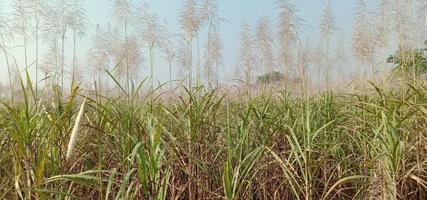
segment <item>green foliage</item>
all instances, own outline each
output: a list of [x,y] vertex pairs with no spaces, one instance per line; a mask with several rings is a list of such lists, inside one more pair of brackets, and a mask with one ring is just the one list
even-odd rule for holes
[[427,73],[427,57],[426,53],[427,49],[427,41],[425,42],[426,48],[415,49],[411,50],[402,50],[400,51],[395,55],[390,56],[387,60],[387,62],[396,64],[395,71],[402,74],[405,73],[405,74],[418,76]]
[[264,83],[268,84],[273,83],[278,83],[282,81],[285,77],[281,72],[276,71],[274,72],[267,73],[263,75],[257,77],[257,81],[261,83]]
[[[76,87],[67,99],[62,99],[58,89],[52,97],[45,96],[39,100],[33,98],[30,81],[25,88],[22,81],[23,100],[12,105],[3,102],[0,107],[0,199],[234,199],[425,199],[427,195],[427,105],[427,89],[423,83],[386,91],[373,84],[373,93],[344,96],[334,93],[327,93],[316,97],[296,98],[286,93],[280,93],[273,96],[259,96],[249,99],[215,91],[187,90],[178,97],[160,98],[151,93],[142,96],[140,90],[142,83],[131,91],[121,90],[120,96],[107,98],[99,95],[80,97],[81,92]],[[73,156],[67,159],[67,148],[71,133],[84,98],[87,100],[79,121],[80,127],[73,150]]]

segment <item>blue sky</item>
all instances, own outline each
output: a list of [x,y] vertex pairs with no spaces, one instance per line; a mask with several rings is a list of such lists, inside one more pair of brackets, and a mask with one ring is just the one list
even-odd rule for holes
[[[221,11],[221,16],[228,20],[221,25],[221,34],[225,43],[224,52],[224,62],[226,67],[220,71],[224,73],[228,67],[236,65],[239,46],[239,26],[242,21],[245,20],[254,26],[258,18],[265,16],[275,19],[278,12],[276,8],[276,0],[218,0],[219,7]],[[315,40],[318,36],[317,29],[321,12],[327,0],[293,0],[299,10],[299,15],[305,20],[306,26],[304,30],[304,37],[309,37]],[[351,35],[351,22],[353,18],[355,0],[332,0],[336,16],[337,24],[339,28],[339,33],[336,38],[341,40],[345,39],[347,43]],[[85,7],[90,21],[89,36],[92,34],[96,24],[105,25],[111,21],[111,14],[112,0],[85,0]],[[182,0],[152,0],[148,2],[156,13],[167,21],[172,31],[179,32],[178,20],[177,17],[182,4]],[[90,43],[89,37],[78,42],[79,50],[80,60],[86,60],[85,55],[87,48]],[[6,68],[3,54],[0,58],[0,80],[5,80],[6,76]],[[155,71],[155,76],[162,81],[166,78],[161,74],[166,74],[167,66],[163,67],[157,67]],[[2,4],[6,13],[10,11],[13,0],[2,0],[0,4]],[[22,56],[22,51],[17,48],[12,52],[19,61]],[[368,2],[371,8],[375,7],[377,0],[369,0]],[[134,0],[134,2],[140,2],[140,0]],[[29,57],[33,56],[31,52]]]

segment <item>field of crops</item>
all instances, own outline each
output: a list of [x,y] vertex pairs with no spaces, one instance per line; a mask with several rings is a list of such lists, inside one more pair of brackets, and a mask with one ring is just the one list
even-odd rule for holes
[[212,200],[427,200],[427,0],[162,0],[0,0],[0,200]]
[[69,96],[63,100],[58,91],[35,100],[31,89],[22,90],[22,99],[14,104],[2,101],[0,116],[0,199],[65,199],[288,199],[427,199],[427,89],[423,83],[411,83],[396,89],[384,90],[373,85],[362,94],[344,94],[331,92],[311,97],[298,97],[285,93],[248,97],[244,92],[241,97],[230,91],[193,90],[161,95],[154,93],[143,95],[136,89],[128,95],[126,91],[109,98],[98,95],[85,95],[84,91],[75,87]]

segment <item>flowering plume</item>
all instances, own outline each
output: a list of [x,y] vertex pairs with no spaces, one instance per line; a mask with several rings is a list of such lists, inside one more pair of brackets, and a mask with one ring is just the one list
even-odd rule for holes
[[140,6],[137,7],[136,21],[137,31],[138,35],[140,35],[146,46],[150,47],[150,48],[155,46],[156,45],[160,44],[160,42],[164,36],[165,28],[160,22],[160,20],[159,16],[155,13],[151,11],[149,5],[144,2],[142,2]]
[[254,41],[251,28],[249,24],[245,22],[244,21],[241,25],[240,38],[240,65],[245,71],[248,85],[251,81],[251,75],[255,62]]
[[263,17],[258,20],[256,28],[256,38],[257,44],[259,51],[258,53],[260,56],[259,64],[264,68],[262,69],[263,73],[267,73],[272,72],[272,71],[274,67],[273,46],[273,34],[271,28],[271,20],[267,17]]
[[190,40],[195,37],[195,36],[200,29],[202,25],[202,19],[200,15],[199,5],[197,0],[185,0],[183,6],[183,8],[180,14],[179,25],[180,23],[181,28],[184,32],[184,36],[185,36],[187,40]]
[[125,26],[129,25],[128,24],[133,22],[134,17],[135,13],[134,12],[134,8],[130,0],[114,0],[113,7],[113,15],[117,21],[119,23]]
[[335,33],[336,29],[337,29],[335,17],[333,10],[333,8],[330,0],[328,0],[328,2],[322,13],[321,17],[321,21],[319,25],[321,39],[327,43],[329,43],[330,39]]
[[376,15],[374,23],[375,23],[374,29],[373,31],[375,43],[377,48],[379,49],[383,49],[389,46],[389,36],[391,25],[390,21],[392,20],[392,12],[393,14],[392,3],[394,3],[390,0],[381,0],[376,12]]
[[223,43],[220,34],[215,26],[209,35],[209,36],[207,44],[207,53],[206,66],[205,73],[209,84],[215,77],[217,83],[218,81],[218,68],[221,63],[222,63],[223,55],[222,56]]
[[279,19],[278,17],[279,25],[278,35],[280,48],[279,58],[279,62],[283,69],[283,72],[289,72],[293,62],[293,54],[291,50],[293,45],[297,42],[301,28],[303,25],[304,20],[297,15],[297,11],[296,5],[292,4],[290,0],[279,0],[277,1],[279,12]]
[[356,5],[356,16],[353,22],[353,39],[352,43],[353,51],[355,58],[360,62],[364,64],[371,63],[374,55],[374,50],[372,32],[369,13],[367,5],[365,0],[358,0],[358,2]]

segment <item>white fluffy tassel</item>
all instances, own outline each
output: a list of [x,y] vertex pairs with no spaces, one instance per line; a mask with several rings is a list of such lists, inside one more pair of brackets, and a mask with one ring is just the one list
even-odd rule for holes
[[83,101],[77,116],[76,119],[71,135],[70,140],[68,144],[67,152],[66,156],[66,160],[69,160],[71,157],[72,156],[76,141],[78,137],[78,135],[81,119],[84,112],[84,108],[86,100],[86,97]]

